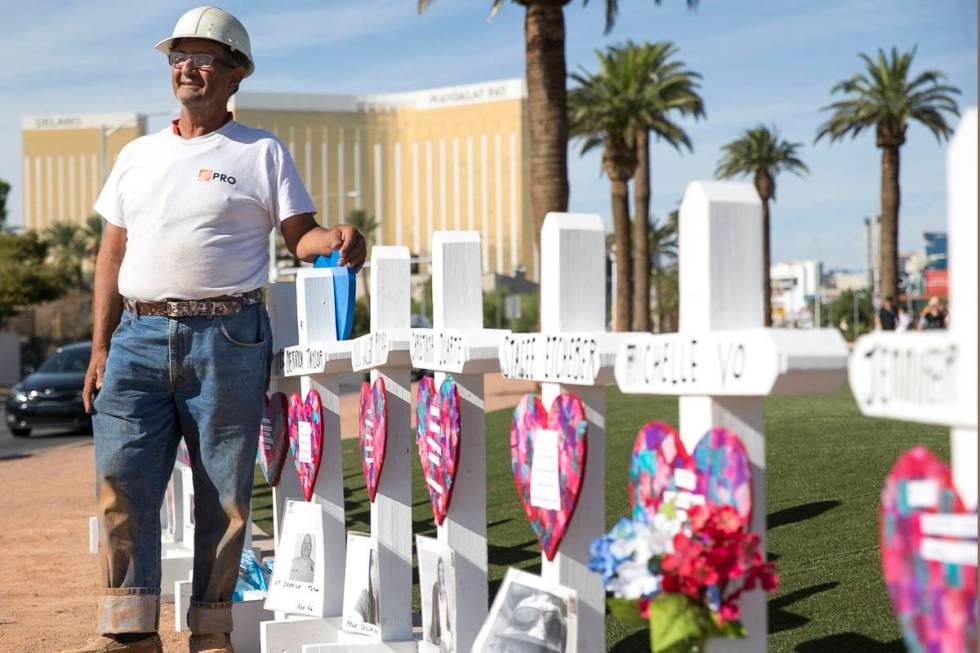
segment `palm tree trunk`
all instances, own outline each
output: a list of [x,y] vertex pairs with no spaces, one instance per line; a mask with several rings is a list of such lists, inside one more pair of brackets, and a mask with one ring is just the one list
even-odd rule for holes
[[900,159],[898,145],[885,145],[882,150],[881,209],[880,236],[880,257],[879,261],[880,273],[879,290],[881,301],[890,296],[897,301],[898,293],[898,217],[900,201],[899,175]]
[[772,326],[771,286],[770,273],[770,208],[768,199],[762,197],[763,258],[763,297],[764,325],[767,327]]
[[568,121],[566,99],[565,33],[563,7],[569,0],[523,0],[526,10],[525,18],[527,103],[531,142],[530,151],[530,191],[534,225],[535,248],[539,247],[540,231],[547,212],[567,212],[569,191],[567,160]]
[[634,175],[634,196],[635,206],[633,226],[633,277],[634,285],[632,327],[633,331],[646,332],[650,330],[650,270],[649,235],[650,175],[649,160],[649,142],[648,131],[644,128],[637,128],[635,135],[635,146],[637,158],[637,166]]
[[630,274],[631,270],[629,256],[630,250],[630,226],[628,189],[627,178],[611,178],[612,207],[615,245],[616,249],[616,288],[615,309],[613,317],[613,330],[622,332],[630,330]]

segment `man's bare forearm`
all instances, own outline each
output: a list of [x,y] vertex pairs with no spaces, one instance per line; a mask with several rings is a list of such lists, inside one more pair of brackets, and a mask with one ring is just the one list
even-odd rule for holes
[[118,291],[118,277],[121,261],[102,248],[99,253],[95,269],[93,288],[93,330],[92,343],[93,349],[99,349],[108,350],[111,336],[119,322],[122,306],[122,298]]

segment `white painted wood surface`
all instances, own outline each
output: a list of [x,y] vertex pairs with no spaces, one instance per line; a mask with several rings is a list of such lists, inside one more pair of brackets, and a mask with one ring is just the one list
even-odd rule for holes
[[[320,505],[323,511],[324,588],[342,588],[344,584],[346,539],[340,423],[339,383],[334,373],[300,376],[300,396],[304,399],[313,388],[321,395],[323,435],[320,464],[311,501]],[[297,272],[296,282],[298,346],[336,341],[336,319],[331,268],[304,268]],[[342,614],[342,591],[338,589],[324,594],[323,617]],[[290,472],[295,476],[295,465]]]
[[978,492],[977,405],[978,274],[977,259],[978,200],[977,109],[972,108],[965,112],[950,144],[947,157],[947,187],[950,327],[946,332],[900,334],[879,332],[859,338],[849,368],[850,385],[863,414],[909,421],[951,426],[951,468],[954,484],[968,508],[976,509]]
[[[838,331],[831,329],[799,331],[763,328],[762,252],[761,205],[755,190],[748,184],[721,182],[693,182],[688,186],[680,211],[680,324],[679,334],[639,334],[628,337],[617,357],[616,377],[623,392],[679,396],[680,435],[689,452],[712,427],[724,427],[741,436],[752,465],[753,511],[751,529],[759,534],[765,551],[766,521],[764,414],[764,395],[833,393],[838,390],[847,372],[847,348]],[[767,649],[766,593],[756,589],[741,597],[742,620],[750,635],[744,640],[719,639],[709,642],[708,651],[753,653]]]
[[[371,362],[380,365],[370,366],[372,383],[380,377],[384,380],[387,393],[387,437],[385,455],[378,483],[375,501],[371,503],[371,532],[378,544],[380,597],[380,621],[381,639],[387,641],[412,640],[412,517],[411,452],[414,436],[411,426],[411,372],[408,351],[408,337],[410,326],[410,255],[407,248],[394,246],[374,246],[371,257],[371,333],[359,340],[372,343],[366,351],[380,353],[375,342],[384,342],[384,355],[371,356]],[[358,357],[356,344],[352,361]],[[374,338],[378,334],[385,334],[384,338]]]
[[[587,462],[575,512],[552,562],[542,557],[542,577],[575,590],[579,598],[578,643],[580,651],[600,651],[605,649],[605,593],[600,576],[588,570],[591,541],[605,532],[605,387],[601,384],[613,381],[612,372],[616,347],[622,335],[605,335],[605,234],[601,218],[595,214],[548,213],[541,234],[541,271],[540,298],[541,334],[512,334],[501,346],[501,372],[507,377],[542,382],[542,400],[547,409],[561,392],[575,393],[583,403],[588,421]],[[528,343],[528,347],[563,347],[561,357],[578,350],[577,367],[541,366],[536,360],[515,354],[508,341]],[[583,348],[581,342],[594,341],[599,360],[591,355],[591,346]]]
[[775,395],[835,392],[844,380],[848,355],[847,347],[836,329],[797,330],[793,329],[744,329],[703,333],[637,334],[625,339],[616,359],[616,380],[622,392],[665,395],[760,396]]
[[[330,268],[304,268],[297,273],[296,284],[276,284],[269,288],[268,303],[273,332],[273,359],[270,392],[298,393],[302,399],[313,387],[320,393],[323,405],[323,438],[320,465],[311,501],[322,506],[325,587],[332,589],[324,594],[323,613],[325,617],[342,614],[346,543],[342,464],[340,438],[339,389],[336,372],[350,365],[350,346],[336,341],[336,322],[332,275]],[[298,653],[303,643],[320,641],[329,636],[330,629],[324,618],[299,620],[277,612],[274,621],[262,622],[258,634],[261,650]],[[279,484],[273,491],[273,515],[277,558],[285,504],[288,499],[303,500],[292,453],[288,451]],[[306,351],[330,353],[320,356]],[[292,376],[286,376],[287,367]]]
[[[721,182],[692,182],[687,189],[680,209],[679,234],[679,332],[694,335],[711,331],[759,328],[763,326],[762,251],[761,204],[756,192],[750,184]],[[745,444],[752,466],[753,513],[751,528],[761,537],[760,550],[766,551],[766,513],[764,407],[762,397],[741,397],[684,396],[679,399],[680,435],[689,452],[711,427],[725,427],[737,433]],[[768,629],[765,593],[758,589],[743,595],[741,600],[742,620],[749,633],[745,640],[715,640],[708,645],[711,651],[755,653],[766,650]]]
[[455,613],[448,618],[455,625],[456,651],[470,650],[488,611],[485,414],[483,373],[495,371],[497,364],[497,347],[506,330],[484,331],[481,277],[481,246],[479,232],[457,232],[434,233],[432,256],[432,300],[434,329],[414,329],[412,333],[412,359],[414,368],[437,370],[435,381],[437,392],[449,371],[453,373],[460,401],[460,441],[456,475],[449,510],[442,525],[437,528],[437,538],[455,551]]

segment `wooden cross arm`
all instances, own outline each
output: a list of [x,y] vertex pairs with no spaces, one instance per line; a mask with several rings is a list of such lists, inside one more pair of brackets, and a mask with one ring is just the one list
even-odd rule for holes
[[502,375],[508,379],[589,386],[613,384],[613,367],[620,345],[628,334],[622,333],[589,333],[563,332],[559,333],[511,333],[502,339],[499,349],[499,364]]
[[399,367],[406,368],[411,366],[410,349],[410,329],[385,329],[372,332],[358,338],[351,340],[351,368],[355,371],[361,371],[374,369],[382,367]]
[[844,340],[835,329],[798,330],[757,328],[751,329],[683,334],[632,334],[623,343],[616,357],[615,378],[621,390],[627,393],[687,396],[765,396],[773,394],[822,394],[835,392],[844,380],[847,367],[847,349]]
[[975,373],[969,374],[969,366],[976,366],[976,359],[968,360],[962,347],[951,333],[910,333],[898,334],[881,332],[859,338],[850,362],[848,378],[851,388],[862,414],[928,423],[977,429],[977,390]]
[[329,373],[338,373],[350,370],[351,350],[351,341],[327,341],[287,347],[274,353],[272,365],[272,376],[277,378]]
[[499,371],[499,358],[498,353],[501,342],[512,332],[503,329],[458,330],[438,329],[411,329],[411,361],[414,368],[453,373],[472,373],[483,374]]

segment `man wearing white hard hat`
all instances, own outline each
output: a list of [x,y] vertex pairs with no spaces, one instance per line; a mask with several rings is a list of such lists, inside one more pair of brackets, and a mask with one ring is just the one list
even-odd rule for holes
[[160,585],[160,507],[182,436],[190,453],[195,499],[193,590],[188,615],[191,653],[230,653],[231,607],[248,520],[258,434],[271,357],[271,333],[261,291],[267,279],[269,231],[279,228],[290,251],[305,262],[339,250],[341,263],[359,269],[366,256],[364,237],[353,227],[319,228],[313,217],[315,209],[286,148],[272,134],[239,124],[227,111],[228,100],[254,68],[248,33],[237,19],[219,8],[201,7],[183,14],[169,37],[155,46],[168,56],[174,93],[182,106],[179,118],[163,131],[134,140],[123,149],[94,207],[106,222],[95,273],[92,356],[83,391],[85,406],[93,415],[104,593],[99,603],[98,637],[71,653],[156,653],[163,650],[158,634]]

